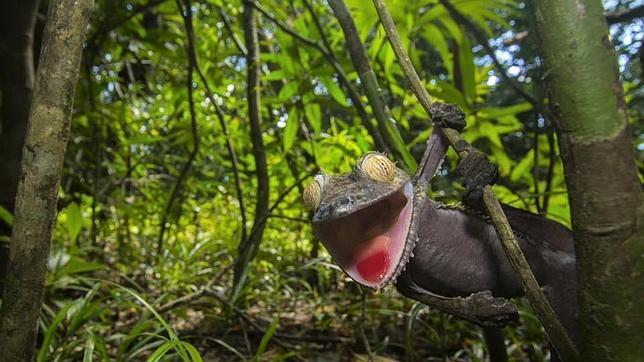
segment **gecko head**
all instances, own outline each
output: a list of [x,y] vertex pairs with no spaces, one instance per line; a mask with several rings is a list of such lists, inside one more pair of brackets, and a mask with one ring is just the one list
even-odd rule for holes
[[319,173],[303,192],[304,203],[314,211],[312,222],[314,234],[320,239],[335,261],[352,279],[366,287],[381,288],[397,277],[408,260],[413,245],[407,242],[412,216],[414,190],[409,176],[384,155],[379,153],[369,153],[362,157],[350,173],[336,176]]

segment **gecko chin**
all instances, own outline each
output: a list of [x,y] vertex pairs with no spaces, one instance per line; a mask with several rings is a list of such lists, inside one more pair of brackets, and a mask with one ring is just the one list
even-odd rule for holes
[[411,223],[413,204],[413,187],[411,182],[406,182],[400,189],[365,207],[341,217],[318,221],[313,223],[313,229],[315,233],[321,240],[338,265],[355,281],[367,287],[378,288],[383,287],[397,276],[406,260],[405,251],[406,241]]

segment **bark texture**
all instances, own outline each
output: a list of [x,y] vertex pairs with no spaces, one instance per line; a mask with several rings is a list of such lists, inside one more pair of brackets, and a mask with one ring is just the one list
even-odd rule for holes
[[[3,4],[0,14],[0,92],[2,96],[0,103],[0,205],[13,213],[14,202],[19,174],[21,153],[24,140],[29,112],[34,81],[34,55],[33,51],[35,19],[39,0],[10,0]],[[0,243],[0,291],[8,265],[8,247]],[[10,235],[11,227],[0,221],[0,235]]]
[[239,247],[239,256],[234,269],[233,300],[237,298],[245,282],[248,268],[250,263],[257,253],[262,239],[267,217],[269,213],[269,180],[261,127],[260,96],[260,70],[259,66],[260,54],[256,22],[256,11],[251,1],[245,1],[243,21],[246,46],[248,50],[247,59],[248,72],[247,79],[248,114],[250,125],[257,180],[257,200],[255,206],[255,216],[254,223],[249,236]]
[[613,50],[608,35],[601,0],[541,0],[533,2],[541,51],[545,63],[550,101],[558,133],[568,188],[577,259],[580,310],[581,346],[581,359],[585,361],[625,361],[644,356],[644,307],[644,234],[642,230],[644,211],[642,195],[638,179],[631,136],[628,131],[626,108]]
[[57,195],[62,169],[64,156],[69,136],[70,119],[75,89],[79,73],[82,47],[92,7],[92,0],[58,0],[51,2],[44,36],[43,49],[37,74],[23,153],[23,158],[16,196],[15,215],[10,256],[10,265],[3,296],[3,302],[0,311],[0,355],[4,361],[32,361],[34,354],[38,318],[42,302],[51,235],[56,213]]

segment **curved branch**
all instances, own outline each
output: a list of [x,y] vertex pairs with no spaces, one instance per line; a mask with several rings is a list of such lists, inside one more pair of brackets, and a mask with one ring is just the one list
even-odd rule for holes
[[[515,274],[519,280],[530,303],[560,356],[565,360],[577,360],[578,353],[566,331],[557,317],[535,278],[510,226],[498,200],[495,196],[490,185],[486,185],[483,191],[483,200],[494,225],[502,246]],[[428,114],[432,105],[431,98],[424,87],[402,45],[394,22],[383,0],[372,0],[402,69],[411,83],[411,87]],[[462,159],[470,152],[466,149],[461,146],[466,143],[455,129],[443,128],[442,131]]]
[[606,20],[609,26],[618,23],[629,22],[636,19],[644,17],[644,5],[641,5],[634,8],[617,11],[611,12],[606,14]]
[[255,206],[255,219],[249,237],[240,244],[238,249],[239,255],[235,268],[232,292],[232,301],[236,300],[245,282],[249,265],[259,250],[259,245],[262,239],[266,218],[269,213],[269,179],[266,158],[262,136],[260,105],[260,53],[256,21],[255,9],[251,1],[244,1],[244,35],[248,51],[247,60],[247,88],[248,112],[257,180],[257,200]]
[[[364,105],[360,98],[360,95],[357,89],[353,84],[333,53],[330,48],[300,34],[289,26],[279,20],[272,14],[262,6],[255,1],[251,1],[254,7],[272,22],[285,32],[306,45],[314,48],[320,52],[334,69],[340,83],[346,90],[348,96],[351,100],[363,124],[369,133],[374,139],[376,146],[387,152],[389,148],[382,135],[372,124],[369,116],[367,113]],[[321,36],[325,42],[322,30],[319,28]]]
[[348,50],[355,68],[362,82],[368,99],[378,123],[378,125],[382,133],[387,136],[397,154],[403,161],[406,169],[413,174],[418,166],[415,160],[407,148],[396,126],[390,111],[382,95],[381,89],[374,71],[370,66],[368,56],[360,38],[350,13],[343,0],[329,0],[328,2],[332,9],[344,33]]
[[157,258],[161,258],[165,233],[167,226],[167,219],[175,200],[188,176],[194,161],[199,151],[200,141],[197,122],[193,96],[193,73],[195,68],[194,43],[194,35],[192,23],[191,0],[185,0],[186,9],[183,9],[180,0],[176,0],[177,5],[182,16],[187,33],[187,42],[188,40],[187,51],[189,60],[188,65],[188,75],[186,85],[188,92],[188,101],[192,135],[193,139],[193,148],[190,153],[186,162],[182,168],[168,200],[161,220],[160,231],[157,243]]

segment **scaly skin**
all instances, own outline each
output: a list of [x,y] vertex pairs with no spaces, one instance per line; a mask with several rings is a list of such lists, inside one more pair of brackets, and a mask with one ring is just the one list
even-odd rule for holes
[[[505,299],[522,296],[522,289],[508,262],[494,228],[481,213],[459,207],[444,205],[428,198],[427,193],[429,182],[439,167],[447,150],[447,141],[435,131],[429,140],[417,174],[411,179],[401,169],[396,169],[389,182],[370,179],[358,165],[352,173],[339,176],[323,176],[325,185],[321,188],[318,207],[313,217],[313,229],[328,248],[351,248],[353,241],[360,242],[361,223],[368,223],[364,230],[374,230],[370,220],[391,218],[389,209],[382,206],[382,201],[399,194],[410,180],[413,186],[413,207],[408,221],[409,229],[404,244],[404,252],[397,265],[376,288],[395,280],[397,289],[406,296],[484,327],[502,326],[517,318],[516,308]],[[575,256],[571,231],[562,225],[534,214],[504,205],[504,211],[537,280],[543,288],[552,306],[574,342],[578,343]],[[367,208],[381,212],[362,218],[353,215],[364,215]],[[465,174],[466,188],[476,189]],[[345,243],[327,243],[339,239],[346,239]],[[472,167],[478,175],[480,166]],[[373,236],[362,238],[367,241]]]

